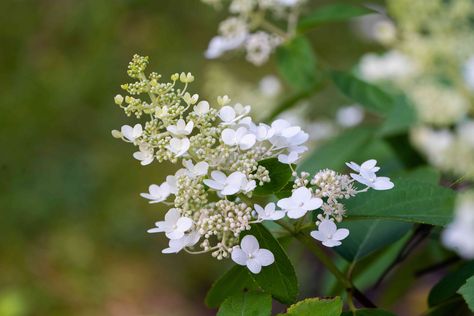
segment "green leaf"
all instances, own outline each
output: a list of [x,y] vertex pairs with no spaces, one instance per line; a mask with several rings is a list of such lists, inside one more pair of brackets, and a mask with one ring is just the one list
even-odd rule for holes
[[245,267],[236,265],[234,266],[228,271],[218,279],[216,280],[208,292],[206,296],[205,301],[206,305],[212,308],[220,306],[225,299],[230,296],[241,292],[245,289],[255,289],[259,288]]
[[440,170],[435,169],[432,167],[427,166],[423,166],[407,172],[405,172],[397,177],[395,178],[400,178],[405,180],[409,180],[434,184],[438,184],[440,181],[441,175],[439,171]]
[[347,97],[363,106],[368,110],[372,112],[384,115],[388,115],[397,104],[398,102],[397,97],[390,94],[375,85],[362,80],[349,73],[335,71],[332,74],[332,79],[338,89]]
[[402,95],[395,97],[395,105],[388,111],[386,120],[382,125],[378,132],[379,135],[384,137],[399,134],[407,131],[411,126],[417,122],[417,114],[415,109],[412,104],[410,104],[406,96]]
[[411,229],[412,225],[408,223],[379,220],[363,220],[359,221],[345,221],[338,226],[349,229],[350,235],[346,238],[341,246],[334,248],[336,252],[349,261],[357,261],[384,247],[393,243],[400,239]]
[[345,169],[345,162],[350,161],[353,156],[371,141],[373,134],[373,129],[365,127],[360,127],[352,129],[346,131],[337,137],[327,142],[310,154],[308,158],[304,160],[298,169],[313,172],[326,168],[337,170]]
[[429,224],[437,226],[444,226],[452,220],[452,213],[454,205],[455,195],[454,191],[435,184],[401,178],[401,179],[393,180],[395,186],[392,190],[380,191],[370,190],[346,201],[345,205],[348,211],[347,213],[350,218],[375,218]]
[[272,306],[272,302],[270,294],[255,292],[246,292],[244,293],[236,294],[226,299],[222,304],[216,316],[270,316]]
[[474,261],[471,261],[464,264],[457,269],[449,273],[436,284],[432,289],[429,295],[428,300],[429,306],[433,306],[441,304],[442,302],[451,298],[456,295],[459,288],[465,284],[466,280],[474,275]]
[[309,298],[301,301],[289,307],[286,313],[280,316],[338,316],[341,314],[343,305],[340,297],[336,297],[332,299]]
[[316,59],[309,41],[304,36],[299,36],[278,48],[276,54],[278,71],[290,86],[296,89],[303,90],[309,89],[313,87],[317,80],[316,63]]
[[381,309],[359,309],[354,313],[350,311],[342,313],[341,316],[394,316],[396,315],[392,313]]
[[466,282],[457,292],[458,294],[462,295],[467,304],[472,312],[474,312],[474,276],[469,278]]
[[261,272],[252,276],[261,288],[266,292],[271,293],[274,298],[285,304],[293,303],[296,299],[298,295],[298,283],[295,271],[287,255],[279,243],[265,227],[261,224],[253,225],[248,234],[255,236],[258,240],[261,248],[267,249],[271,251],[275,258],[275,262],[269,266],[263,267]]
[[301,19],[298,25],[300,30],[305,30],[319,25],[323,23],[343,21],[356,17],[372,13],[375,13],[372,10],[362,7],[346,4],[330,4],[317,9],[311,13]]
[[258,186],[253,192],[256,196],[268,195],[272,194],[280,190],[287,184],[291,177],[292,171],[289,165],[287,164],[280,163],[277,158],[271,158],[263,160],[258,163],[269,171],[270,182],[266,183],[262,186]]

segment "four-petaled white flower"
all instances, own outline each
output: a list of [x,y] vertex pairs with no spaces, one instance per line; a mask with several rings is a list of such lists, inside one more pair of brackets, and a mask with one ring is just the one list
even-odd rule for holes
[[137,124],[132,128],[131,126],[127,125],[123,125],[121,128],[121,133],[125,139],[133,143],[138,138],[143,134],[143,130],[141,124]]
[[169,239],[178,239],[182,238],[185,234],[185,232],[189,230],[193,226],[193,221],[189,218],[185,217],[181,217],[180,213],[176,208],[172,208],[165,214],[165,221],[160,221],[155,223],[156,227],[148,230],[148,233],[164,232]]
[[189,139],[185,137],[186,138],[172,138],[168,147],[168,149],[176,155],[176,157],[179,157],[185,154],[189,148],[190,147],[190,143]]
[[267,249],[261,249],[257,240],[253,235],[247,235],[242,238],[240,246],[235,246],[232,251],[231,256],[232,260],[238,264],[247,267],[252,273],[256,274],[260,273],[262,266],[269,266],[275,261],[273,253]]
[[186,123],[183,119],[179,119],[176,124],[177,125],[168,125],[166,129],[171,133],[176,136],[186,136],[191,134],[194,126],[194,121],[189,121],[186,125]]
[[147,165],[151,163],[154,159],[154,153],[152,148],[147,145],[140,145],[139,147],[139,151],[134,153],[133,152],[133,157],[138,160],[140,161],[141,165]]
[[323,202],[320,198],[313,197],[311,190],[305,187],[301,187],[292,192],[291,197],[282,199],[277,202],[277,205],[282,209],[287,212],[287,216],[294,219],[299,218],[303,216],[309,211],[317,209],[322,206]]
[[208,102],[209,101],[201,101],[193,108],[194,112],[200,116],[204,115],[209,112],[210,106]]
[[297,152],[295,151],[291,151],[288,155],[282,154],[278,155],[278,161],[285,164],[292,164],[296,162],[299,158],[299,156]]
[[254,189],[257,183],[253,180],[249,181],[243,173],[238,171],[234,172],[227,177],[223,172],[219,171],[214,171],[210,173],[212,179],[205,179],[203,182],[209,187],[217,191],[223,195],[232,195],[237,193],[240,191],[248,192]]
[[199,240],[201,236],[197,231],[190,231],[192,232],[186,234],[182,237],[179,239],[170,239],[169,242],[168,248],[163,249],[161,253],[168,254],[173,253],[177,253],[179,252],[186,247],[191,247],[195,245]]
[[143,198],[148,199],[150,204],[154,203],[158,203],[163,201],[166,200],[171,193],[170,187],[168,183],[164,182],[163,184],[159,185],[153,184],[149,186],[149,193],[142,193],[140,194]]
[[360,167],[357,163],[350,161],[352,162],[346,163],[346,164],[349,168],[357,172],[362,172],[360,171],[368,172],[377,173],[380,169],[381,168],[376,166],[377,162],[375,159],[370,159],[361,164]]
[[365,162],[360,166],[353,162],[349,163],[346,163],[347,166],[355,171],[359,172],[359,174],[352,173],[350,174],[353,179],[360,183],[376,190],[387,190],[391,189],[395,186],[388,177],[377,177],[376,172],[380,170],[380,168],[376,166],[377,161],[373,159]]
[[310,235],[315,239],[322,242],[323,245],[327,247],[333,247],[341,245],[341,240],[345,239],[349,234],[349,230],[344,228],[338,229],[336,225],[333,221],[328,219],[323,219],[319,225],[317,230],[311,232]]
[[271,127],[266,124],[262,123],[260,123],[255,129],[254,133],[258,141],[264,141],[269,139],[274,135],[274,131]]
[[224,125],[233,123],[241,119],[245,116],[250,112],[251,108],[249,105],[245,106],[242,105],[238,103],[233,106],[235,107],[228,106],[224,106],[220,109],[219,114],[219,116],[223,122]]
[[221,136],[223,141],[226,145],[233,146],[239,146],[239,148],[243,150],[247,150],[254,146],[256,142],[256,135],[252,134],[244,127],[240,127],[236,130],[228,128],[223,130]]
[[263,209],[259,204],[254,204],[254,208],[257,214],[258,219],[263,220],[278,220],[284,217],[285,216],[285,212],[280,210],[275,210],[276,206],[275,203],[268,203]]
[[299,146],[308,140],[309,136],[307,133],[303,132],[299,126],[293,126],[287,121],[282,119],[278,119],[271,124],[271,128],[273,131],[273,136],[269,140],[275,148],[282,148]]
[[192,161],[193,160],[183,160],[183,165],[184,165],[186,169],[185,173],[191,178],[195,178],[201,176],[206,175],[208,171],[209,166],[207,162],[198,162],[198,163],[194,165]]

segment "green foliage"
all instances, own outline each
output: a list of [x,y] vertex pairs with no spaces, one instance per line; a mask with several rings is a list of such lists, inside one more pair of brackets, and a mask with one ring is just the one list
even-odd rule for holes
[[352,100],[355,101],[363,106],[368,110],[375,113],[386,115],[394,108],[397,103],[397,98],[391,95],[377,86],[362,80],[349,73],[344,72],[334,71],[331,76],[333,81],[338,89],[346,96]]
[[462,287],[461,286],[457,292],[457,293],[463,296],[464,299],[472,312],[474,312],[474,276],[470,277]]
[[271,296],[269,294],[256,292],[246,292],[244,293],[236,294],[226,299],[222,304],[216,316],[268,316],[271,314],[272,302]]
[[429,295],[428,300],[429,306],[432,307],[440,304],[456,295],[458,290],[466,283],[466,280],[474,275],[474,261],[471,261],[464,264],[457,269],[449,273],[436,284],[432,289]]
[[342,228],[346,228],[350,230],[350,234],[341,245],[335,248],[336,252],[349,261],[357,261],[386,246],[395,242],[401,238],[411,229],[412,225],[408,223],[379,220],[362,220],[360,221],[346,221],[338,225]]
[[341,314],[343,305],[340,297],[336,297],[332,299],[309,298],[301,301],[289,307],[286,313],[279,316],[338,316]]
[[395,316],[395,314],[391,313],[381,309],[360,309],[355,312],[355,313],[350,311],[342,313],[341,316]]
[[257,186],[253,193],[258,196],[265,195],[269,195],[274,193],[280,190],[287,184],[291,177],[292,171],[289,165],[287,164],[280,163],[277,158],[269,158],[259,162],[259,165],[264,166],[268,170],[271,181],[266,183],[262,186]]
[[299,165],[299,170],[305,170],[309,172],[314,172],[321,169],[328,168],[336,170],[340,170],[345,167],[345,163],[353,157],[361,148],[369,143],[374,132],[372,128],[362,127],[358,127],[346,131],[337,137],[327,142],[317,149]]
[[244,266],[235,265],[228,271],[217,280],[214,283],[206,295],[205,302],[207,306],[216,308],[228,297],[235,294],[240,293],[245,289],[254,289],[258,288],[258,287],[253,279],[250,275],[248,270]]
[[300,30],[304,30],[309,29],[324,23],[344,21],[352,18],[368,14],[373,13],[373,11],[369,9],[363,7],[346,4],[333,4],[324,6],[316,9],[312,12],[301,19],[298,26]]
[[316,59],[309,41],[304,36],[300,36],[294,38],[289,42],[279,47],[276,54],[278,70],[281,75],[291,87],[300,90],[306,90],[312,88],[315,84],[317,80],[316,63]]
[[271,265],[263,268],[259,274],[253,275],[254,279],[265,292],[271,293],[273,297],[283,303],[292,303],[296,300],[298,293],[298,283],[295,271],[287,255],[279,243],[267,229],[262,224],[257,224],[252,226],[251,230],[248,233],[255,236],[258,240],[261,248],[269,249],[273,254],[275,258],[275,262]]
[[395,105],[388,111],[386,115],[386,119],[378,131],[378,135],[386,137],[387,136],[399,134],[404,132],[408,130],[412,125],[416,123],[417,119],[417,114],[415,109],[412,104],[410,104],[406,96],[401,95],[396,97]]
[[364,194],[360,194],[345,203],[350,218],[373,218],[394,220],[411,222],[429,224],[437,226],[443,226],[450,222],[452,218],[452,210],[454,206],[455,196],[454,191],[435,184],[401,178],[393,181],[395,186],[392,190],[384,191],[380,191],[370,190]]

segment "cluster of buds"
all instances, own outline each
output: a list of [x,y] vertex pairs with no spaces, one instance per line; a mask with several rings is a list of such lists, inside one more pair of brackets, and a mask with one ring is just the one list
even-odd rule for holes
[[[338,200],[349,198],[371,187],[378,190],[390,189],[393,185],[388,178],[377,177],[375,173],[379,170],[374,159],[359,166],[351,162],[348,166],[357,172],[350,177],[328,170],[319,171],[310,182],[308,173],[299,176],[294,172],[294,186],[290,196],[264,206],[250,203],[254,190],[272,181],[270,171],[259,162],[268,159],[277,160],[282,166],[287,165],[294,170],[294,164],[307,149],[304,145],[309,134],[279,118],[270,124],[254,123],[249,115],[252,107],[239,104],[230,105],[231,99],[226,96],[217,98],[218,110],[211,108],[208,101],[200,100],[198,95],[187,92],[188,85],[195,79],[190,73],[172,74],[170,83],[159,83],[161,76],[155,73],[145,75],[148,58],[135,55],[129,65],[128,75],[137,81],[121,86],[129,95],[125,97],[117,95],[114,100],[128,116],[147,117],[146,124],[125,125],[119,130],[112,131],[113,136],[133,144],[139,150],[132,155],[144,165],[167,160],[183,166],[161,184],[150,184],[149,192],[140,194],[151,203],[163,203],[171,207],[163,220],[156,223],[149,233],[163,232],[169,240],[169,245],[162,253],[177,253],[184,250],[190,253],[209,253],[218,260],[230,257],[239,264],[245,263],[253,273],[258,273],[261,267],[272,263],[271,253],[258,247],[251,235],[237,247],[242,232],[250,230],[251,225],[268,220],[279,220],[286,216],[291,219],[302,218],[308,213],[321,208],[323,212],[316,223],[319,229],[311,233],[313,237],[330,247],[336,246],[350,233],[346,230],[337,228],[335,223],[342,220],[345,212],[342,204]],[[246,262],[245,251],[257,251],[261,255],[261,260]],[[364,184],[367,188],[357,192],[353,185],[354,180]],[[148,96],[149,100],[141,100],[142,95]],[[182,83],[183,88],[176,87],[178,81]],[[257,259],[260,255],[252,254]]]
[[[228,9],[231,16],[220,23],[219,28],[219,35],[215,36],[210,42],[207,50],[205,56],[210,59],[217,58],[227,52],[237,50],[246,50],[246,59],[253,64],[258,66],[264,64],[276,47],[295,33],[300,7],[305,0],[231,0],[228,6]],[[218,0],[201,0],[204,2],[218,7],[224,5],[224,1]],[[283,29],[274,24],[273,19],[279,22],[283,21],[288,25]]]

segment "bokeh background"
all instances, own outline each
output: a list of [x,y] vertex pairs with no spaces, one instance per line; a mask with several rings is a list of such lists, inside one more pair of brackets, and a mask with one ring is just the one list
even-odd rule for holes
[[[127,81],[126,65],[134,53],[151,56],[151,68],[167,76],[178,71],[192,71],[197,78],[191,89],[205,97],[214,93],[244,95],[264,76],[275,72],[274,61],[259,69],[234,55],[214,62],[205,60],[203,54],[223,15],[197,0],[3,0],[0,14],[0,316],[43,315],[212,315],[216,312],[205,308],[203,299],[209,286],[231,264],[217,262],[209,256],[161,255],[165,239],[145,233],[164,213],[163,207],[149,204],[138,196],[152,183],[159,183],[175,167],[167,164],[142,167],[132,157],[133,148],[111,137],[110,131],[130,122],[113,102],[113,96],[120,92],[119,85]],[[332,65],[346,69],[355,63],[363,53],[382,49],[358,38],[346,22],[321,27],[311,34],[315,50]],[[317,295],[321,290],[322,270],[296,247],[290,248],[302,282],[302,296]],[[314,102],[310,116],[330,116],[345,101],[333,91],[325,91]],[[252,104],[265,110],[275,104]],[[214,79],[229,78],[227,85]],[[222,84],[223,91],[213,92]],[[312,1],[319,4],[331,1]]]

